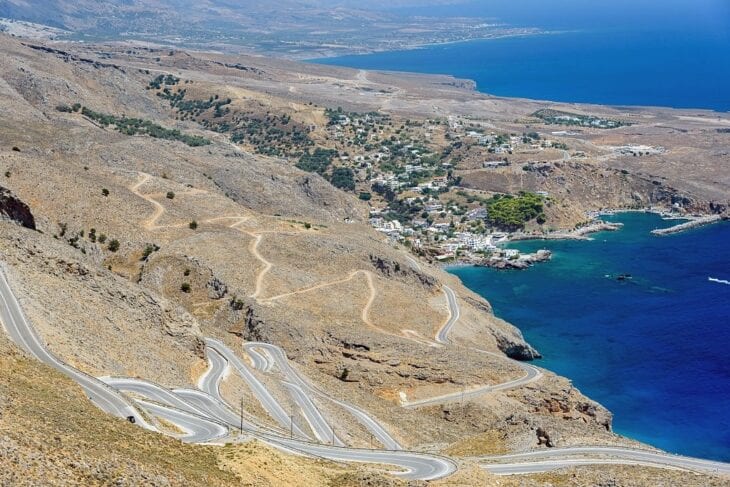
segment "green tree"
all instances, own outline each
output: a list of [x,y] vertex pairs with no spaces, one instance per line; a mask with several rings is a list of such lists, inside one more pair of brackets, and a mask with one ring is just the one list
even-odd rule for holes
[[323,175],[328,169],[332,162],[332,160],[338,151],[330,149],[316,148],[313,153],[305,152],[300,158],[296,165],[296,167],[308,172],[316,172]]
[[354,191],[355,187],[354,173],[351,168],[343,167],[337,167],[333,172],[330,181],[332,185],[341,189],[349,191]]

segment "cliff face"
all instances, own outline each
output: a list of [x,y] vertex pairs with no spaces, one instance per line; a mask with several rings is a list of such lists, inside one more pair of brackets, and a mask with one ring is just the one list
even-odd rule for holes
[[16,197],[8,190],[0,186],[0,218],[4,219],[8,219],[22,225],[23,227],[35,230],[36,229],[34,217],[29,208],[25,203]]

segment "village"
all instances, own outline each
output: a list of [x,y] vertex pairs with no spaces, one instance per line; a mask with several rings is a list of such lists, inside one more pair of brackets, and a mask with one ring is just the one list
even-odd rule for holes
[[[549,251],[521,255],[517,249],[503,248],[511,233],[522,229],[528,221],[544,222],[543,205],[549,201],[548,192],[528,193],[513,195],[492,194],[460,188],[460,178],[453,172],[464,157],[456,153],[476,146],[483,155],[482,169],[509,166],[508,156],[525,147],[535,151],[554,148],[566,150],[565,144],[543,139],[538,133],[512,134],[498,134],[454,118],[421,122],[406,121],[392,132],[393,121],[377,114],[348,114],[331,111],[329,131],[333,139],[346,144],[347,151],[340,153],[338,164],[353,167],[360,197],[370,203],[370,224],[395,244],[399,244],[432,261],[446,264],[466,263],[503,268],[522,268],[550,258]],[[353,147],[359,148],[355,156]]]

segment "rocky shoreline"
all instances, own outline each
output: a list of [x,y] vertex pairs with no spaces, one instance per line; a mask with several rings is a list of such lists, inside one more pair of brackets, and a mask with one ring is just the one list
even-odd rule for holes
[[[457,263],[451,263],[446,265],[470,265],[480,267],[488,267],[498,269],[515,269],[519,270],[529,268],[535,264],[551,260],[553,254],[548,250],[542,250],[529,254],[522,254],[515,249],[506,249],[500,248],[486,256],[476,255],[462,256]],[[595,220],[588,224],[570,231],[562,230],[546,233],[516,233],[504,238],[501,242],[512,242],[532,240],[591,240],[590,234],[606,231],[617,231],[623,227],[623,223],[602,221],[595,216]],[[695,216],[679,215],[670,211],[651,208],[646,209],[619,209],[605,210],[595,215],[611,215],[616,213],[633,212],[655,213],[666,219],[676,219],[689,220],[667,228],[653,230],[651,233],[658,236],[669,235],[730,219],[728,215],[713,215]]]
[[539,234],[536,233],[532,234],[515,234],[509,237],[509,241],[540,240],[590,240],[589,234],[604,231],[616,231],[623,227],[623,224],[619,223],[606,222],[601,220],[598,220],[590,224],[570,231],[561,231]]
[[473,265],[480,267],[489,267],[497,269],[515,269],[519,270],[528,268],[537,263],[546,262],[552,259],[552,252],[548,250],[538,250],[537,252],[529,254],[506,254],[503,252],[491,256],[479,262],[477,262]]

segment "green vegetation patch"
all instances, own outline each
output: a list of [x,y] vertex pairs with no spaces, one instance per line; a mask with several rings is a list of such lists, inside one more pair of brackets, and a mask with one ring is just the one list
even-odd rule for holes
[[548,125],[553,124],[571,126],[575,126],[604,129],[612,129],[632,125],[631,123],[623,121],[597,117],[595,116],[578,114],[550,109],[541,109],[532,114]]
[[355,191],[355,186],[354,173],[352,169],[347,167],[338,167],[333,170],[332,175],[330,179],[330,183],[334,186],[341,189],[348,191]]
[[300,158],[296,165],[296,167],[308,172],[315,172],[322,175],[328,170],[332,162],[333,158],[337,155],[337,151],[332,149],[324,149],[318,147],[312,152],[306,151]]
[[169,88],[165,87],[162,91],[158,92],[157,96],[169,101],[171,107],[181,114],[187,114],[196,117],[200,116],[206,111],[213,109],[213,118],[219,118],[231,112],[228,107],[224,108],[223,107],[232,103],[232,98],[220,99],[218,94],[213,95],[206,99],[200,100],[198,99],[186,100],[187,89],[183,89],[173,93]]
[[114,126],[117,131],[126,135],[146,135],[153,138],[180,141],[192,147],[202,146],[211,144],[210,140],[200,136],[185,134],[176,129],[168,129],[152,122],[148,120],[123,116],[119,117],[94,111],[85,107],[81,107],[81,114],[105,127],[108,126]]
[[545,217],[543,210],[543,197],[533,193],[521,192],[518,196],[506,195],[496,195],[487,202],[488,217],[487,218],[488,222],[496,227],[508,230],[514,230],[524,228],[525,224],[531,220],[536,219],[540,222],[545,222]]
[[164,85],[173,86],[179,83],[180,79],[170,74],[165,75],[161,74],[148,83],[148,89],[160,89]]
[[170,88],[178,82],[169,82],[168,77],[156,77],[148,87],[157,89],[157,96],[169,102],[171,108],[175,111],[177,119],[194,121],[207,129],[222,133],[230,134],[231,141],[237,144],[250,144],[258,154],[273,156],[281,156],[301,153],[306,148],[314,144],[308,134],[312,128],[293,121],[290,115],[268,113],[258,115],[251,111],[243,112],[232,107],[232,98],[221,98],[219,94],[214,94],[204,99],[189,99],[186,87]]

